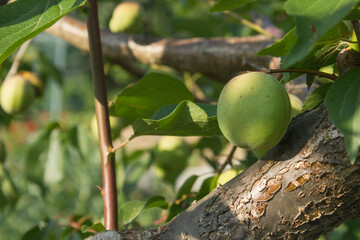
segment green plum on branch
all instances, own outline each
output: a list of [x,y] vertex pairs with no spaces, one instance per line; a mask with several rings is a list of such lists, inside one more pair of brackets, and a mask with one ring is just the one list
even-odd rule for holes
[[280,84],[278,80],[272,76],[261,72],[253,72],[240,75],[235,77],[228,82],[223,89],[218,100],[217,111],[218,124],[224,136],[232,143],[236,146],[247,149],[258,150],[268,149],[278,144],[285,134],[289,125],[291,117],[291,107],[289,97],[284,87]]

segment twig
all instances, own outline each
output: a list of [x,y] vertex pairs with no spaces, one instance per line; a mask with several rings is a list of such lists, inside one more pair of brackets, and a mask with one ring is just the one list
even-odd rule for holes
[[11,66],[5,79],[5,80],[11,77],[17,73],[15,72],[17,72],[22,59],[26,51],[32,40],[33,39],[30,39],[23,43],[19,49],[16,54],[13,62]]
[[118,150],[122,148],[131,141],[132,138],[130,138],[128,139],[123,142],[119,144],[114,146],[109,152],[110,154],[111,152],[111,154],[116,152]]
[[220,175],[223,171],[226,165],[229,164],[232,166],[232,159],[235,152],[237,148],[235,145],[234,145],[232,149],[227,157],[226,161],[225,161],[217,172],[218,175]]
[[112,149],[112,143],[109,119],[106,88],[103,64],[101,43],[97,9],[97,0],[89,0],[90,6],[89,16],[88,16],[87,21],[89,40],[90,54],[95,100],[95,107],[98,126],[99,141],[102,167],[104,212],[104,216],[105,228],[108,230],[117,230],[118,226],[116,177],[115,168],[115,156],[108,151]]
[[224,11],[224,13],[238,20],[244,25],[258,32],[271,39],[275,38],[272,35],[259,25],[256,24],[244,18],[232,11],[228,10],[229,11]]
[[256,72],[263,72],[268,74],[277,73],[285,73],[287,72],[296,73],[311,74],[327,78],[334,81],[338,78],[338,76],[334,74],[331,74],[320,71],[308,69],[268,69],[270,70],[258,71]]
[[[244,25],[260,33],[269,38],[273,38],[273,36],[263,28],[261,26],[254,23],[242,17],[234,12],[230,10],[226,10],[228,11],[224,11],[222,12],[238,20]],[[215,4],[215,1],[209,1],[210,4],[213,5]]]

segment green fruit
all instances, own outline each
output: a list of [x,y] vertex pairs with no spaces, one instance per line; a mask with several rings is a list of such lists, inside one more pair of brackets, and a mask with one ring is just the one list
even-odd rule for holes
[[135,33],[139,31],[142,25],[142,21],[143,11],[142,7],[139,3],[135,2],[122,2],[114,9],[112,17],[109,23],[109,27],[112,32],[116,33],[120,32],[131,33]]
[[292,94],[289,94],[289,96],[291,104],[291,118],[293,118],[298,115],[301,111],[303,106],[303,102],[296,96]]
[[291,112],[290,101],[287,93],[283,86],[273,76],[263,73],[257,72],[253,72],[240,75],[230,80],[223,89],[218,100],[217,113],[218,122],[220,129],[225,137],[232,143],[237,146],[243,148],[256,150],[261,149],[267,149],[277,144],[285,134],[291,119]]
[[[121,118],[113,116],[109,116],[110,127],[111,131],[112,139],[114,139],[118,137],[122,128],[124,127],[123,120],[122,122]],[[95,138],[98,138],[98,129],[96,115],[94,115],[91,120],[90,124],[91,132]]]
[[0,95],[0,101],[2,109],[7,113],[11,115],[23,112],[35,101],[36,95],[36,91],[34,87],[28,79],[27,80],[28,75],[21,72],[12,77],[7,79],[2,83]]
[[226,171],[221,173],[218,178],[217,181],[217,185],[223,185],[232,179],[244,170],[238,166],[236,166]]
[[159,178],[171,183],[174,183],[180,173],[184,170],[187,165],[188,159],[191,152],[190,146],[184,142],[181,138],[172,136],[165,136],[160,139],[158,144],[154,150],[154,169],[155,175]]
[[6,158],[7,153],[6,151],[6,147],[3,141],[0,141],[0,164],[4,163]]

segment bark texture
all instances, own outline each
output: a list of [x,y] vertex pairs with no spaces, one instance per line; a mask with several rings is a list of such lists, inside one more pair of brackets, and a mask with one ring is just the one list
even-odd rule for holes
[[[292,121],[289,132],[282,142],[251,167],[223,186],[219,187],[207,196],[194,204],[167,224],[157,229],[149,229],[140,231],[130,230],[117,233],[118,239],[220,239],[316,239],[322,234],[330,231],[335,227],[352,218],[359,216],[360,212],[360,165],[358,160],[355,165],[350,165],[342,134],[330,121],[324,106],[299,116]],[[97,234],[91,240],[100,239]]]
[[[263,36],[224,38],[196,38],[179,40],[171,39],[160,39],[136,35],[118,34],[114,34],[106,30],[101,30],[101,38],[104,56],[112,61],[129,68],[133,71],[142,71],[128,61],[135,61],[147,64],[156,64],[169,66],[184,71],[195,72],[199,72],[222,81],[228,81],[234,75],[242,71],[267,69],[272,58],[267,56],[256,56],[257,52],[272,43],[272,41]],[[65,40],[71,44],[82,50],[89,51],[88,38],[86,24],[69,16],[65,16],[50,28],[46,31]]]

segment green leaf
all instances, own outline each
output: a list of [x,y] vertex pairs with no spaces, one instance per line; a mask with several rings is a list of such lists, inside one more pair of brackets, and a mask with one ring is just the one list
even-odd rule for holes
[[163,196],[152,196],[146,201],[145,208],[147,209],[155,207],[158,207],[163,209],[167,209],[169,206],[168,202],[167,202]]
[[[334,64],[337,56],[340,50],[341,44],[341,39],[348,37],[351,33],[344,23],[340,22],[327,32],[323,36],[314,46],[312,50],[302,60],[291,66],[291,68],[306,69],[318,70],[322,67],[327,65]],[[306,78],[308,88],[310,88],[316,75],[308,74],[307,73]],[[289,76],[289,80],[291,80],[302,75],[301,73],[290,73]]]
[[284,56],[288,54],[288,53],[294,45],[298,39],[295,33],[295,28],[294,28],[290,30],[280,41],[276,42],[270,46],[263,49],[259,51],[256,55],[268,55],[276,57]]
[[50,136],[52,132],[60,126],[58,122],[51,122],[40,131],[33,142],[29,144],[25,150],[25,174],[28,179],[35,182],[41,186],[43,185],[43,179],[45,164],[44,157],[46,157],[45,153],[48,149],[50,141]]
[[330,29],[334,26],[348,14],[352,8],[358,1],[356,0],[304,0],[300,1],[296,0],[288,0],[285,6],[287,13],[295,17],[295,21],[296,33],[298,40],[284,60],[285,67],[288,67],[296,63],[305,57],[309,52],[318,39],[319,39]]
[[216,116],[216,106],[207,104],[197,104],[190,101],[184,101],[176,106],[167,106],[155,113],[153,117],[151,117],[156,119],[139,119],[135,121],[133,125],[134,133],[134,137],[144,135],[162,135],[185,136],[208,136],[221,135],[220,129],[219,129]]
[[27,40],[34,37],[41,32],[48,28],[61,18],[74,9],[86,4],[86,0],[18,0],[10,4],[0,7],[0,64],[14,51],[23,43]]
[[209,177],[204,180],[202,184],[198,193],[197,198],[199,200],[211,192],[216,186],[216,185],[214,186],[213,182],[215,177],[217,180],[218,176],[216,174],[215,176]]
[[358,8],[353,8],[344,19],[345,20],[351,20],[353,21],[360,20],[360,9]]
[[81,232],[84,233],[89,232],[87,231],[92,230],[96,232],[96,233],[101,232],[106,230],[106,229],[102,223],[96,223],[91,226],[83,225],[81,227]]
[[240,6],[247,3],[253,2],[255,0],[219,0],[210,8],[210,12],[223,11],[232,9]]
[[191,190],[194,184],[198,177],[199,176],[194,175],[190,177],[185,181],[185,182],[180,188],[177,194],[177,198],[179,199],[184,195],[191,193]]
[[128,225],[130,225],[133,221],[137,220],[136,219],[142,212],[145,208],[145,206],[146,202],[142,201],[130,201],[123,204],[122,205],[119,209],[119,222],[122,223],[127,226]]
[[136,84],[123,90],[112,102],[109,109],[111,115],[114,115],[134,120],[138,118],[146,118],[151,116],[155,111],[164,106],[170,104],[176,104],[184,100],[194,100],[192,95],[182,82],[168,75],[155,72],[153,72],[148,74]]
[[329,84],[324,84],[322,85],[318,88],[314,90],[311,94],[306,100],[302,108],[301,113],[312,110],[320,106],[323,102],[325,98],[327,92],[332,83],[327,83]]
[[336,80],[329,89],[325,99],[327,109],[331,120],[340,130],[343,134],[346,142],[346,147],[350,158],[350,162],[354,164],[358,152],[360,137],[360,68],[356,68],[345,73]]

